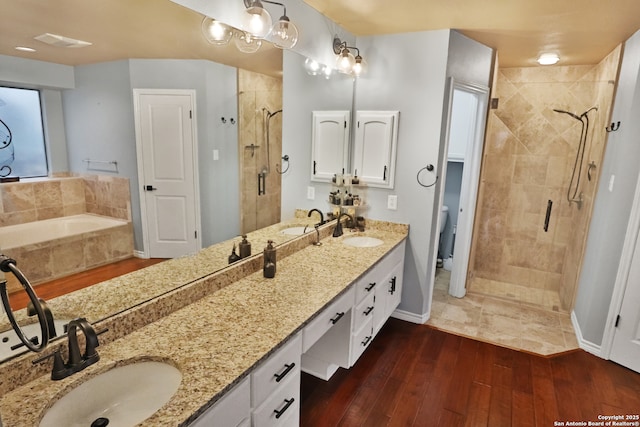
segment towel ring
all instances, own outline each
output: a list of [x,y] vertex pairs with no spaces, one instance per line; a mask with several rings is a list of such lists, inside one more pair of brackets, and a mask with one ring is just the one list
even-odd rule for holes
[[430,172],[433,172],[435,168],[432,164],[428,164],[417,172],[416,179],[419,185],[426,188],[434,186],[438,181],[439,178],[437,174],[434,181],[434,182],[430,184],[423,184],[420,180],[420,175],[422,171],[426,170]]

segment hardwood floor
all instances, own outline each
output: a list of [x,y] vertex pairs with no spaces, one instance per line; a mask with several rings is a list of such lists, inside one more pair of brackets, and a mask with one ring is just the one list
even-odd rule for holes
[[[153,258],[151,259],[144,259],[134,257],[95,268],[65,277],[47,282],[34,286],[35,291],[40,298],[47,300],[76,290],[81,289],[124,274],[164,261],[164,259]],[[11,307],[16,310],[26,307],[29,300],[27,295],[23,290],[10,294]]]
[[340,369],[328,383],[304,373],[302,383],[300,425],[305,427],[330,426],[555,426],[554,422],[581,421],[598,421],[598,415],[640,415],[640,374],[580,350],[573,351],[549,358],[509,349],[443,332],[425,325],[417,325],[394,319],[390,319],[356,365],[349,370]]

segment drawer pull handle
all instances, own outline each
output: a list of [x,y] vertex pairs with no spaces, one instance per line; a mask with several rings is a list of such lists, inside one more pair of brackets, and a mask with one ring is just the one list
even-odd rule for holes
[[365,346],[366,347],[371,340],[372,338],[372,336],[368,336],[365,338],[366,339],[361,342],[362,346]]
[[367,316],[374,310],[374,306],[371,306],[369,307],[363,312],[365,316]]
[[390,280],[391,286],[390,290],[389,288],[389,293],[393,295],[395,293],[396,289],[396,276],[395,276]]
[[336,313],[336,317],[335,317],[331,319],[330,320],[332,324],[335,324],[344,316],[345,312],[338,312],[340,313]]
[[289,399],[286,399],[284,400],[286,404],[285,405],[281,410],[274,410],[275,415],[276,414],[275,418],[278,419],[284,414],[289,407],[293,404],[295,399],[293,398]]
[[375,287],[376,283],[377,282],[371,282],[373,283],[369,283],[369,285],[364,289],[369,292]]
[[290,363],[292,364],[285,364],[285,370],[281,373],[279,374],[277,373],[273,375],[276,377],[276,382],[280,382],[295,366],[295,363]]

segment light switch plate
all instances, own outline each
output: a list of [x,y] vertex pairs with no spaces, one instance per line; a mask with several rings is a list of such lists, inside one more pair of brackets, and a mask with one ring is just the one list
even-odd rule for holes
[[215,161],[219,160],[219,150],[215,149],[213,151],[213,160]]
[[315,198],[315,187],[309,186],[307,188],[307,199],[310,200],[314,200]]
[[390,210],[397,210],[397,195],[389,195],[388,198],[387,204],[387,208]]

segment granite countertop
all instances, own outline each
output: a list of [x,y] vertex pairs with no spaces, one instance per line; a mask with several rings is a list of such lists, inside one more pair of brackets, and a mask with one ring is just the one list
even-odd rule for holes
[[341,238],[324,237],[322,246],[308,246],[277,262],[277,273],[275,279],[264,279],[261,271],[249,275],[193,303],[123,337],[98,348],[102,360],[83,371],[61,381],[52,381],[46,374],[4,395],[0,401],[1,419],[6,426],[36,426],[44,410],[52,405],[57,398],[90,377],[118,365],[146,359],[167,361],[179,368],[183,376],[179,389],[166,405],[141,425],[167,426],[186,425],[215,402],[227,391],[297,332],[329,303],[344,291],[376,262],[408,236],[408,226],[383,227],[368,229],[363,235],[380,238],[385,243],[373,248],[353,248],[340,243],[345,238],[356,234],[347,231]]

